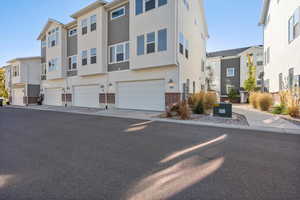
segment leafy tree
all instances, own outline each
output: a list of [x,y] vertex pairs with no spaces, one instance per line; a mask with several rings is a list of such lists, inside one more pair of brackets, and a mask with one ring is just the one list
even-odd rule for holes
[[248,60],[247,64],[248,70],[248,76],[244,83],[244,89],[249,92],[255,91],[256,87],[256,66],[254,64],[253,59],[253,55],[249,54],[246,56],[248,56]]
[[0,97],[2,97],[6,99],[8,98],[8,93],[5,87],[5,71],[4,69],[0,69]]

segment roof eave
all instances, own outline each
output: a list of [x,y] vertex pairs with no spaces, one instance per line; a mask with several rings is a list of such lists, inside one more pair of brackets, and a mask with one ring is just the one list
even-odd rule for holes
[[41,59],[41,56],[35,56],[31,57],[21,57],[12,59],[6,62],[7,63],[11,64],[12,63],[18,61],[26,60],[30,60]]
[[47,22],[39,35],[37,39],[37,40],[41,40],[44,34],[52,22],[53,23],[54,23],[64,26],[64,24],[56,20],[49,18]]
[[76,19],[81,16],[90,11],[104,5],[108,3],[107,1],[103,0],[98,0],[89,5],[83,8],[71,15],[72,18]]
[[265,25],[265,23],[266,19],[270,4],[270,0],[264,0],[263,2],[263,6],[259,22],[259,25]]

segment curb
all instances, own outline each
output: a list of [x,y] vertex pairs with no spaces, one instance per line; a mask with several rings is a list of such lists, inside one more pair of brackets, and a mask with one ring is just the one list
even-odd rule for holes
[[179,120],[165,119],[153,117],[136,117],[128,115],[129,116],[122,116],[113,114],[105,113],[107,114],[101,113],[86,113],[73,111],[55,110],[46,109],[40,108],[25,107],[17,106],[9,106],[9,108],[25,109],[34,110],[45,111],[56,112],[69,113],[76,114],[89,115],[105,117],[121,118],[130,119],[131,119],[160,122],[172,123],[189,125],[202,126],[210,127],[225,128],[241,130],[246,130],[259,131],[270,132],[274,133],[287,134],[300,135],[300,129],[296,129],[278,128],[273,127],[251,126],[241,126],[235,125],[219,124],[203,122],[187,121]]

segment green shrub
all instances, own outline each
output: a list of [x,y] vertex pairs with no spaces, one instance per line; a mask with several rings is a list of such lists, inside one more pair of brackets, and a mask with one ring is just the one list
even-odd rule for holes
[[193,113],[198,114],[204,114],[204,105],[202,100],[199,100],[195,106],[193,108]]
[[281,104],[282,105],[278,105],[274,107],[273,106],[272,113],[275,114],[281,114],[285,115],[289,112],[288,111],[286,107],[286,106]]
[[267,111],[272,107],[273,103],[273,98],[271,94],[265,93],[260,93],[257,98],[257,103],[260,109],[260,110],[265,111]]
[[239,97],[239,93],[238,90],[232,88],[229,92],[228,95],[229,101],[231,101],[231,102],[235,100],[235,99]]

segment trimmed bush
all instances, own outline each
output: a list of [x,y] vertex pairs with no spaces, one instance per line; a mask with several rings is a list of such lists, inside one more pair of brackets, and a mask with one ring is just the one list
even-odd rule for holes
[[204,102],[203,100],[205,112],[206,111],[213,109],[214,106],[217,102],[217,97],[216,93],[212,92],[207,92],[204,97]]
[[234,102],[238,97],[239,99],[239,93],[237,89],[231,89],[229,92],[228,97],[230,102]]
[[257,98],[257,103],[260,109],[260,110],[265,111],[269,111],[273,104],[273,98],[271,94],[265,93],[260,93]]
[[257,109],[258,107],[258,97],[260,93],[256,92],[251,92],[249,97],[249,101],[253,108]]

